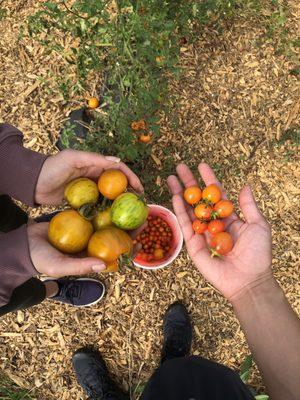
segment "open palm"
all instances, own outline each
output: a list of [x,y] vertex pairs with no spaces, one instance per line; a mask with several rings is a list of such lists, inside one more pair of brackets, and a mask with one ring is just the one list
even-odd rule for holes
[[[225,219],[226,229],[233,236],[234,246],[231,252],[221,258],[216,257],[212,258],[208,248],[209,240],[208,235],[201,235],[194,232],[192,226],[192,222],[195,218],[192,208],[185,203],[182,196],[183,190],[181,184],[176,176],[169,176],[168,185],[173,196],[173,206],[182,230],[188,252],[198,269],[208,281],[212,283],[225,297],[231,300],[244,290],[271,276],[271,232],[268,224],[260,212],[253,197],[250,187],[246,186],[240,191],[239,202],[245,221],[238,218],[236,214],[232,214],[229,218]],[[177,168],[178,175],[185,188],[197,184],[196,180],[188,167],[181,163]],[[206,163],[201,163],[198,168],[200,174],[206,185],[214,183],[221,186],[211,168]],[[226,198],[224,191],[222,198]]]

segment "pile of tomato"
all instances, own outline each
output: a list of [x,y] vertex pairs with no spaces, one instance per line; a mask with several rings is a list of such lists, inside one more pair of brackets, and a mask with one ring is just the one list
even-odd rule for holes
[[122,171],[115,169],[103,171],[97,182],[85,177],[78,178],[68,183],[63,194],[70,208],[64,210],[55,215],[50,222],[48,232],[48,238],[50,243],[61,252],[69,254],[75,254],[86,250],[89,256],[101,259],[107,266],[106,272],[118,271],[120,260],[131,259],[133,250],[133,242],[127,231],[133,230],[140,227],[146,220],[148,215],[148,208],[142,199],[134,193],[127,191],[128,182],[126,176]]
[[171,229],[169,225],[164,220],[159,217],[150,215],[147,219],[148,223],[147,227],[139,234],[133,244],[142,244],[142,248],[137,255],[138,258],[144,261],[151,262],[161,260],[170,256],[170,251],[173,240],[173,234]]
[[230,233],[225,231],[225,224],[223,219],[228,217],[233,213],[234,207],[232,202],[226,199],[222,199],[222,193],[220,188],[215,184],[210,184],[203,191],[197,186],[188,187],[184,192],[184,198],[186,202],[194,207],[194,214],[196,218],[193,222],[192,226],[194,231],[199,234],[208,234],[209,243],[209,247],[213,255],[225,255],[231,251],[233,247],[233,241]]

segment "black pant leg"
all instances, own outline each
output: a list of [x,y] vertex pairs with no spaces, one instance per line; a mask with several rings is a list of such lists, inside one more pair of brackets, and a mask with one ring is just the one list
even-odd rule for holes
[[141,400],[237,400],[254,400],[253,396],[241,380],[238,374],[232,370],[220,364],[195,356],[189,357],[177,358],[164,362],[156,371],[150,379],[142,395]]
[[9,303],[1,307],[0,308],[0,317],[10,312],[21,310],[28,308],[41,303],[45,299],[46,295],[46,288],[43,282],[36,278],[31,278],[16,288],[14,290],[10,299]]
[[5,195],[0,195],[0,231],[5,233],[18,228],[22,225],[27,223],[28,217],[25,211],[24,211],[13,202],[9,196]]

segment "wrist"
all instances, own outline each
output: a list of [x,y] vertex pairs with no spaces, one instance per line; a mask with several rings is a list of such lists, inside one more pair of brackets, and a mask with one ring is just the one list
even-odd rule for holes
[[260,276],[256,279],[242,288],[232,296],[228,299],[235,309],[241,305],[251,302],[261,301],[264,298],[274,295],[274,292],[281,290],[274,276],[270,270],[268,272]]

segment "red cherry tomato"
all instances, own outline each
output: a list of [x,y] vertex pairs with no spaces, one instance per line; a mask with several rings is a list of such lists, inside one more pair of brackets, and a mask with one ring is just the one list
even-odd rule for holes
[[225,218],[231,215],[233,211],[233,204],[231,201],[227,200],[222,200],[215,204],[214,209],[214,210],[219,218]]
[[191,205],[198,203],[201,199],[202,193],[200,188],[196,186],[192,186],[184,190],[184,198],[187,203]]
[[213,236],[210,243],[211,250],[213,254],[220,255],[225,255],[231,251],[233,247],[233,241],[231,235],[227,232],[220,232]]
[[213,220],[208,223],[208,230],[210,234],[214,235],[218,233],[223,232],[225,229],[225,223],[221,220]]
[[208,226],[209,225],[205,222],[203,222],[199,220],[195,220],[192,225],[193,229],[196,233],[200,234],[204,233]]
[[214,204],[220,201],[222,196],[222,194],[220,188],[215,184],[210,184],[212,185],[208,185],[203,191],[202,195],[202,199],[206,200]]
[[209,221],[210,220],[212,215],[213,209],[211,206],[204,203],[199,203],[201,204],[197,205],[194,211],[197,218],[201,220]]

